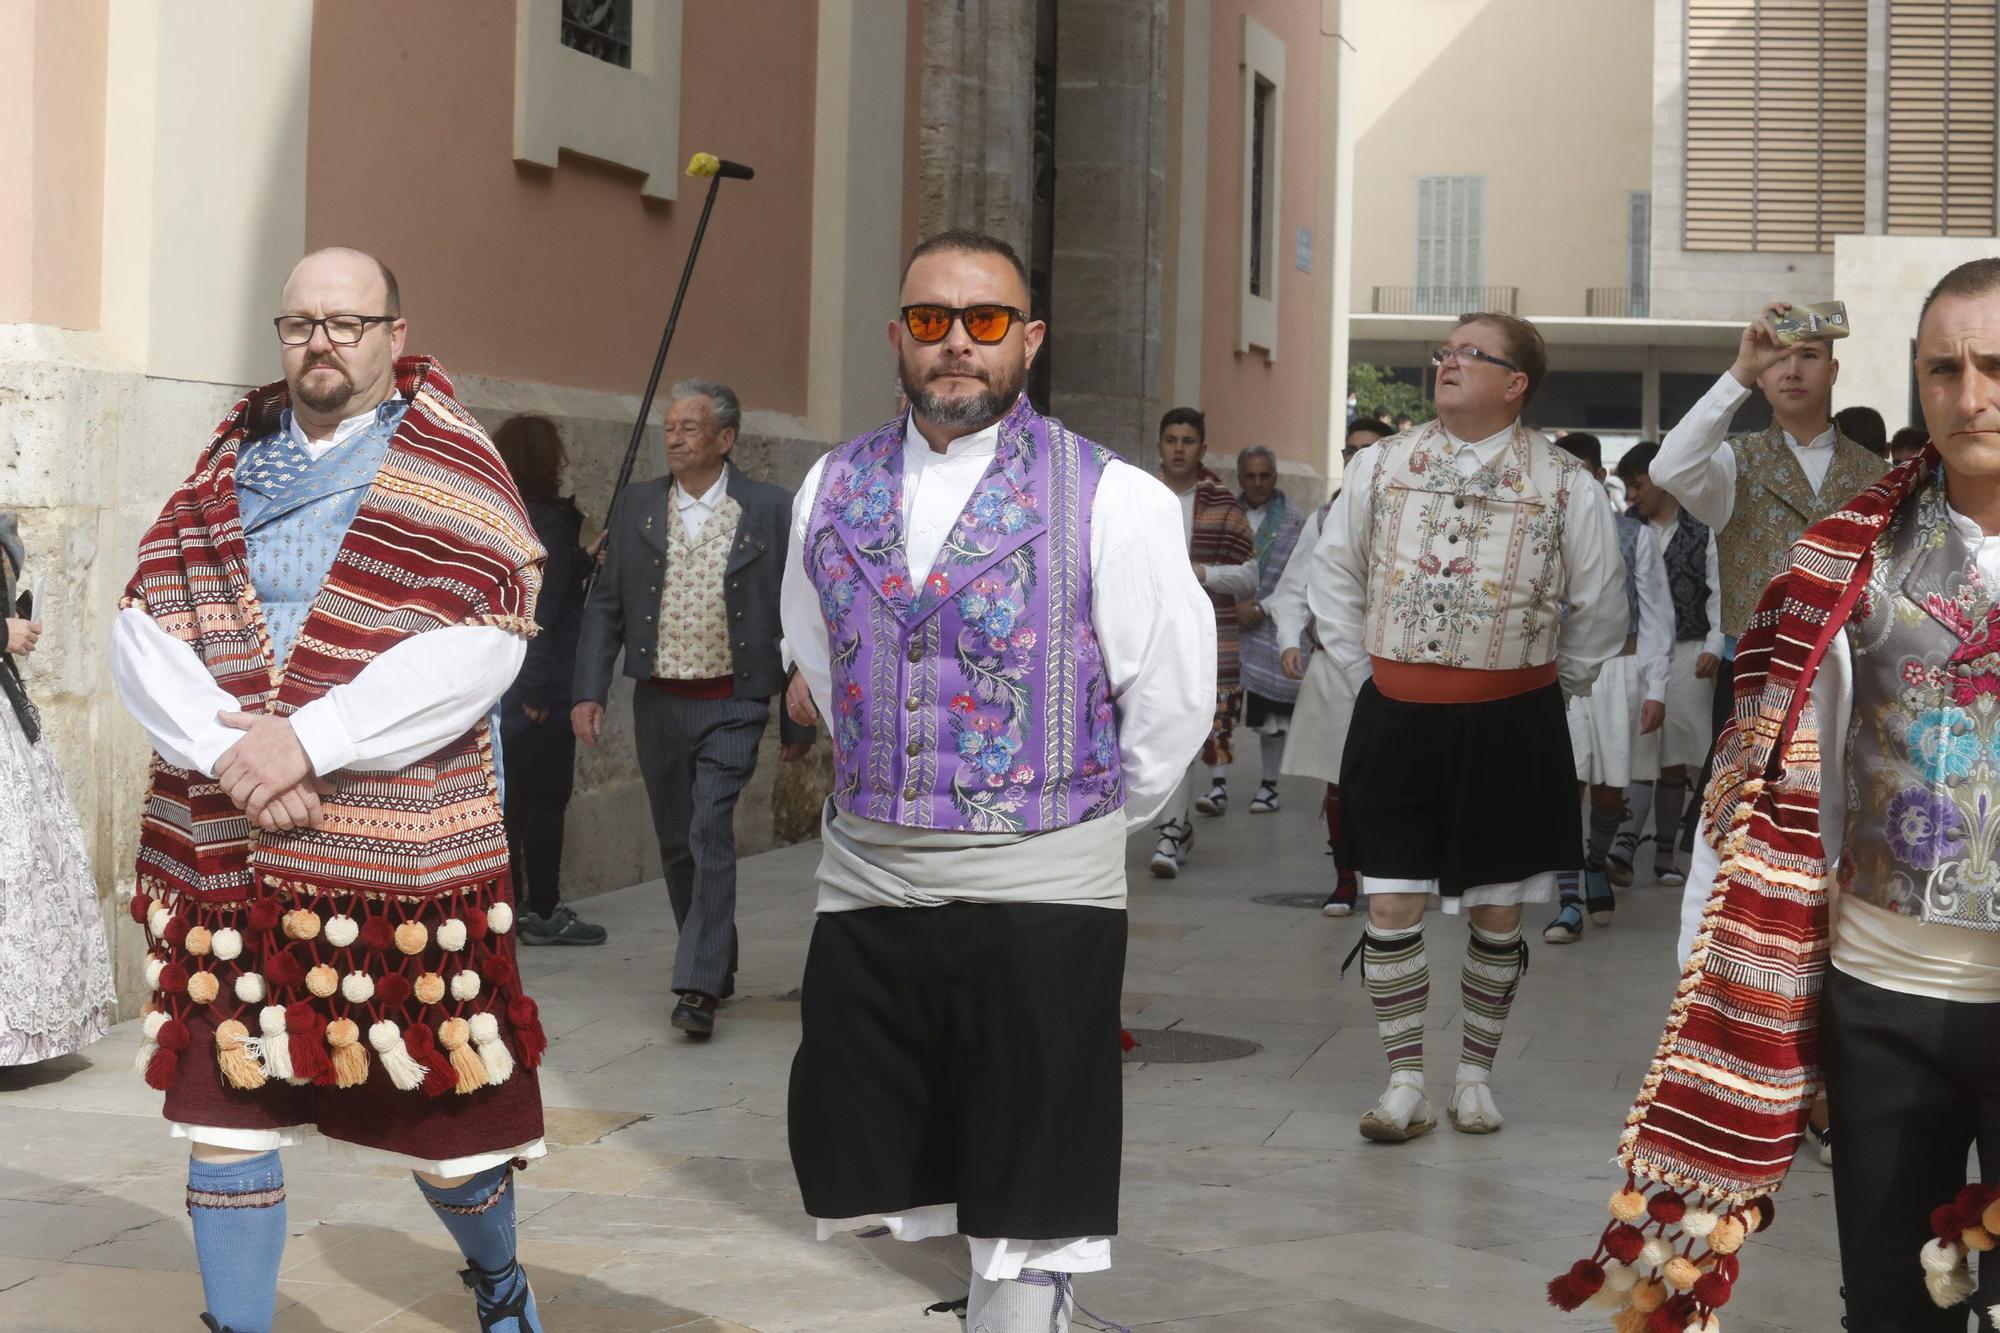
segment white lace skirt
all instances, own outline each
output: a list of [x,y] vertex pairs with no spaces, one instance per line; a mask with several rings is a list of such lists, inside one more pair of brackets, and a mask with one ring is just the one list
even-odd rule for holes
[[20,1065],[71,1053],[101,1037],[112,1019],[115,999],[107,939],[83,834],[52,753],[46,743],[31,746],[6,698],[0,696],[0,1066]]

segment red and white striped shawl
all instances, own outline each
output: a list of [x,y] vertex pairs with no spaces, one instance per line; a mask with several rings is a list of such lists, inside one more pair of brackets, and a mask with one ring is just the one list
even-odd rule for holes
[[[1828,868],[1819,823],[1821,736],[1809,689],[1825,653],[1863,595],[1879,538],[1898,508],[1924,485],[1938,464],[1934,450],[1891,471],[1839,510],[1808,528],[1792,548],[1790,568],[1768,586],[1736,653],[1735,718],[1723,735],[1704,809],[1709,836],[1721,857],[1715,885],[1671,1007],[1663,1038],[1627,1121],[1617,1156],[1631,1174],[1597,1254],[1551,1284],[1551,1301],[1571,1309],[1603,1284],[1602,1263],[1633,1263],[1647,1231],[1665,1236],[1692,1267],[1666,1274],[1665,1288],[1694,1315],[1726,1301],[1742,1236],[1768,1223],[1773,1211],[1766,1196],[1782,1182],[1799,1144],[1819,1085],[1817,1007],[1828,959]],[[1703,1288],[1675,1285],[1691,1273],[1721,1279]],[[1688,1211],[1703,1219],[1693,1232],[1676,1229]],[[1707,1229],[1716,1217],[1734,1218],[1740,1228]]]
[[[544,556],[510,476],[478,422],[456,401],[443,370],[427,357],[404,357],[396,365],[397,388],[411,403],[285,663],[275,662],[259,599],[249,577],[234,477],[239,448],[276,430],[290,398],[283,381],[254,390],[238,402],[140,544],[139,563],[122,605],[144,609],[169,633],[193,646],[219,684],[249,711],[288,714],[355,677],[374,657],[415,634],[447,626],[488,625],[531,636]],[[507,861],[500,815],[491,795],[490,743],[483,723],[401,774],[338,774],[324,829],[251,838],[247,824],[214,782],[156,758],[138,854],[141,884],[208,901],[240,901],[258,874],[323,890],[428,894],[504,878]]]

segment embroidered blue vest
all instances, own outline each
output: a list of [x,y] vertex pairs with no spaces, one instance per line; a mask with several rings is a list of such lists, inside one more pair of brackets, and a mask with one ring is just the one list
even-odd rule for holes
[[240,453],[235,479],[250,575],[271,636],[273,657],[281,671],[360,506],[379,473],[392,438],[410,404],[394,398],[377,408],[375,420],[316,460],[290,435],[291,412],[284,413],[278,431],[249,445]]

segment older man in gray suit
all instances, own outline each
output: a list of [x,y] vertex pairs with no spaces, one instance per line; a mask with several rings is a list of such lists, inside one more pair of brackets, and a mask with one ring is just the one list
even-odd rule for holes
[[[732,995],[737,961],[734,807],[753,772],[772,697],[785,689],[779,608],[782,574],[787,560],[792,494],[750,478],[728,460],[741,425],[737,394],[722,384],[689,379],[673,386],[664,429],[670,476],[631,486],[611,514],[605,561],[584,608],[571,723],[580,741],[595,748],[601,737],[614,663],[622,648],[625,674],[633,678],[635,739],[679,935],[672,985],[680,997],[670,1021],[695,1041],[713,1033],[717,1002]],[[782,757],[793,761],[809,751],[814,732],[781,716]]]

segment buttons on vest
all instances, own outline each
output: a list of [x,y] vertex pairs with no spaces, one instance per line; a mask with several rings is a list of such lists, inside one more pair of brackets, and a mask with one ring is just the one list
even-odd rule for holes
[[918,695],[912,694],[906,700],[906,708],[908,711],[915,712],[921,707],[921,702]]
[[1460,540],[1458,533],[1452,533],[1447,538],[1447,544],[1456,546]]
[[1466,500],[1462,497],[1458,497],[1454,499],[1454,508],[1461,510],[1466,507]]
[[915,741],[911,741],[906,746],[906,755],[913,758],[918,756],[921,752],[921,744]]
[[917,798],[919,790],[915,784],[911,783],[906,785],[903,790],[903,798],[907,801],[913,801]]
[[914,664],[921,663],[923,659],[923,652],[920,645],[914,642],[908,647],[907,656],[908,661]]

